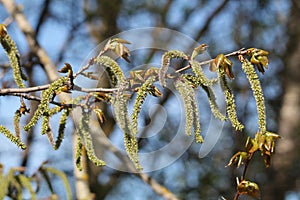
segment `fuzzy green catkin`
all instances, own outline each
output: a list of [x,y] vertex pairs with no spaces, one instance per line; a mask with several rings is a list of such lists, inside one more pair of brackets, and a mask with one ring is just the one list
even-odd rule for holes
[[200,66],[199,62],[193,60],[191,61],[190,62],[191,66],[193,71],[199,79],[200,83],[206,86],[211,86],[213,84],[214,80],[215,79],[211,80],[207,78],[202,70],[201,66]]
[[24,74],[22,73],[21,68],[19,52],[18,51],[15,43],[14,42],[7,33],[5,25],[1,24],[0,25],[0,42],[8,57],[12,68],[13,69],[13,73],[14,79],[19,88],[25,88],[25,86],[22,80],[26,80],[26,78]]
[[114,73],[111,68],[107,67],[105,68],[107,69],[105,69],[110,79],[111,83],[112,88],[113,87],[116,87],[118,83],[118,79]]
[[[111,70],[115,76],[116,76],[119,83],[127,81],[126,80],[126,78],[121,68],[116,61],[115,61],[111,58],[107,56],[100,56],[95,59],[95,62],[99,64],[99,65],[103,65]],[[111,78],[112,80],[113,82],[113,78]],[[111,75],[113,74],[108,74]],[[110,72],[109,70],[108,72]]]
[[50,123],[50,119],[48,115],[47,117],[43,117],[42,124],[42,131],[41,133],[42,135],[46,134],[47,138],[53,148],[55,144],[54,143],[54,138]]
[[[188,81],[192,84],[199,86],[205,91],[208,97],[209,102],[210,106],[210,108],[214,116],[219,119],[223,121],[224,120],[226,120],[226,116],[223,115],[220,111],[216,102],[216,98],[214,93],[211,87],[212,86],[206,86],[202,84],[199,78],[189,74],[184,74],[183,73],[182,78]],[[212,80],[208,80],[213,84],[215,83],[217,79],[210,79]]]
[[[119,89],[116,93],[115,97],[111,98],[111,103],[114,109],[116,120],[121,130],[123,131],[124,135],[124,143],[126,151],[129,157],[133,162],[138,170],[141,170],[142,168],[139,162],[138,153],[138,147],[137,140],[134,134],[132,129],[133,129],[131,121],[128,112],[127,105],[128,99],[123,89]],[[122,88],[126,88],[126,86],[124,86],[125,82],[121,83],[120,87]]]
[[14,118],[14,126],[15,134],[17,138],[20,138],[20,122],[21,114],[19,110],[18,109],[15,113]]
[[66,125],[67,120],[69,115],[70,115],[71,110],[68,108],[67,108],[63,110],[59,123],[59,127],[57,139],[56,138],[54,149],[57,150],[60,146],[62,142],[62,141],[64,138],[64,133]]
[[221,120],[222,121],[226,120],[227,119],[226,116],[223,115],[220,111],[216,102],[216,98],[214,93],[212,89],[211,88],[207,86],[201,85],[202,89],[206,92],[208,98],[211,111],[213,113],[214,117]]
[[55,114],[56,114],[61,111],[62,108],[59,106],[55,106],[55,107],[50,109],[49,111],[44,113],[43,115],[42,126],[41,134],[43,135],[46,134],[49,141],[53,148],[55,148],[54,138],[50,123],[50,117],[51,117]]
[[122,91],[121,89],[117,91],[115,96],[111,99],[111,103],[113,106],[116,118],[116,120],[121,129],[124,133],[132,133],[132,125],[129,118],[128,111],[127,107],[128,99],[126,96],[126,95],[123,90]]
[[80,136],[82,137],[82,141],[84,142],[85,150],[86,148],[88,158],[97,166],[104,166],[105,164],[106,163],[102,160],[98,159],[95,153],[92,141],[92,138],[89,132],[89,113],[83,112],[82,115],[81,123],[79,125]]
[[193,94],[191,97],[192,106],[193,114],[194,120],[193,118],[194,124],[193,122],[194,128],[195,139],[197,143],[203,143],[203,139],[201,135],[200,120],[199,116],[199,112],[198,103],[196,98],[196,94],[192,87],[190,86],[192,90]]
[[72,195],[71,188],[69,182],[65,173],[63,173],[63,172],[51,167],[43,167],[43,169],[47,172],[51,173],[58,176],[62,181],[64,185],[66,190],[67,198],[68,200],[72,200]]
[[258,75],[257,74],[254,67],[249,60],[245,59],[242,64],[242,68],[248,79],[255,99],[257,108],[258,116],[258,125],[261,133],[265,133],[266,131],[266,119],[265,108],[263,92],[261,86]]
[[26,145],[20,140],[21,139],[15,136],[5,127],[4,126],[0,125],[0,132],[4,134],[10,141],[14,143],[20,148],[24,150],[26,149]]
[[143,103],[146,98],[149,89],[155,81],[156,79],[157,78],[153,76],[153,77],[148,78],[142,85],[139,89],[137,93],[137,94],[134,105],[133,109],[132,118],[131,116],[132,122],[132,131],[133,135],[136,135],[138,132],[138,116],[139,114]]
[[[56,114],[61,111],[61,107],[59,106],[54,106],[56,107],[52,108],[45,112],[43,114],[42,128],[41,133],[43,135],[47,133],[51,130],[50,123],[50,117],[51,117],[55,114]],[[51,140],[52,142],[53,140],[53,135]]]
[[220,84],[225,96],[226,105],[226,109],[228,117],[233,127],[237,130],[241,131],[244,127],[239,121],[237,117],[236,107],[234,97],[234,95],[229,87],[225,76],[225,72],[223,68],[220,67],[218,71],[218,79],[219,77]]
[[166,81],[165,77],[169,66],[170,64],[170,60],[173,58],[178,58],[187,59],[187,55],[184,53],[180,51],[176,50],[171,50],[173,51],[169,51],[163,54],[162,59],[162,64],[161,68],[160,68],[158,73],[159,79],[159,81],[162,87],[165,87],[166,85]]
[[19,173],[18,178],[22,186],[24,186],[29,192],[31,196],[32,197],[29,199],[34,200],[36,199],[36,196],[35,191],[34,191],[30,182],[30,179],[27,177],[21,174],[20,175]]
[[138,155],[138,145],[136,137],[131,134],[125,133],[124,134],[124,141],[125,149],[129,157],[134,164],[136,169],[140,171],[143,169],[140,163]]
[[82,171],[82,166],[81,159],[82,155],[83,147],[81,140],[81,139],[78,135],[77,140],[76,149],[75,158],[75,162],[76,166],[79,171]]
[[186,123],[185,126],[185,133],[190,136],[192,134],[193,122],[194,124],[193,108],[191,100],[192,91],[189,88],[188,84],[187,84],[180,80],[177,80],[175,83],[175,87],[176,89],[179,93],[182,98],[184,106]]
[[49,112],[49,104],[52,99],[53,94],[57,91],[63,86],[64,86],[68,79],[67,77],[61,77],[52,83],[51,83],[49,88],[46,90],[42,91],[42,96],[41,101],[38,107],[30,121],[23,129],[26,131],[27,131],[33,127],[42,116],[45,112]]

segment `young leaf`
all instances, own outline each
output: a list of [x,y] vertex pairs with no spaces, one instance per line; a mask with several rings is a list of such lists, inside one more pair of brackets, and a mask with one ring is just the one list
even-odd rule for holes
[[195,60],[194,59],[197,55],[202,54],[207,50],[208,46],[206,44],[202,44],[200,45],[194,49],[192,53],[191,60]]
[[128,57],[130,56],[130,52],[129,49],[123,44],[131,44],[131,43],[123,39],[119,38],[112,38],[114,39],[109,39],[109,40],[106,44],[104,48],[104,51],[107,51],[109,49],[115,52],[118,56],[123,58],[124,59],[129,63],[130,63],[130,61]]

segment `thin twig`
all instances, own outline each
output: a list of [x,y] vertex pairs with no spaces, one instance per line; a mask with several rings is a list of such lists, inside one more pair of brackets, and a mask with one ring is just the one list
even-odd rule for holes
[[27,93],[39,91],[44,90],[49,88],[50,84],[46,84],[46,85],[37,86],[33,87],[23,88],[8,88],[0,89],[0,95],[4,96],[5,95],[13,93]]
[[[8,88],[0,89],[0,95],[3,96],[8,95],[14,93],[27,93],[39,91],[45,90],[49,88],[50,86],[50,84],[48,84],[44,85],[38,86],[26,88]],[[107,93],[116,91],[119,89],[117,88],[83,88],[76,85],[74,85],[73,90],[78,91],[89,93],[92,92],[107,92]]]
[[90,59],[88,63],[80,69],[77,73],[73,75],[74,79],[79,75],[89,68],[92,64],[93,65],[96,58],[99,57],[104,54],[107,50],[108,49],[105,49],[101,50],[97,56]]
[[234,200],[238,200],[238,199],[240,195],[237,191],[234,197]]
[[88,93],[95,92],[106,92],[108,93],[113,92],[119,90],[119,88],[83,88],[76,85],[74,85],[73,90],[84,92]]
[[[242,49],[226,54],[225,57],[227,57],[239,55],[243,55],[247,53],[248,52],[244,49],[246,48],[240,48]],[[177,73],[179,73],[188,69],[192,67],[189,65],[188,65],[175,71]],[[214,61],[214,59],[209,59],[211,60],[204,61],[199,63],[200,66],[202,66],[210,63]]]
[[[39,97],[24,93],[10,93],[11,96],[15,96],[24,98],[28,100],[32,100],[34,101],[41,102],[41,98]],[[78,105],[72,104],[65,104],[55,101],[50,101],[50,103],[55,104],[53,105],[68,107],[76,106]],[[0,94],[0,96],[4,96],[2,95]]]

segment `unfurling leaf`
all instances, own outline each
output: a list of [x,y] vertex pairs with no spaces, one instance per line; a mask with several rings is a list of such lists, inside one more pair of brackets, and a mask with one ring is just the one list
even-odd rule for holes
[[265,165],[267,168],[270,167],[271,163],[272,152],[273,154],[275,150],[275,144],[276,140],[280,139],[281,137],[277,134],[271,132],[267,132],[263,133],[257,132],[255,136],[255,140],[257,143],[258,147],[261,152],[261,154],[264,158]]
[[114,39],[109,39],[104,48],[104,51],[111,50],[115,52],[118,56],[123,58],[124,59],[129,63],[130,63],[129,56],[130,56],[130,52],[128,48],[124,45],[127,44],[131,44],[131,43],[123,39],[119,38],[112,38]]
[[247,152],[251,154],[252,154],[258,150],[259,149],[259,145],[256,139],[255,139],[248,137],[245,145],[246,152]]
[[223,68],[227,76],[231,79],[235,78],[234,77],[234,75],[232,71],[232,63],[228,58],[223,55],[225,54],[219,54],[214,60],[214,62],[216,69]]
[[93,109],[93,110],[97,116],[98,120],[99,118],[100,123],[103,123],[106,119],[104,114],[102,110],[98,108],[97,108]]
[[248,195],[257,199],[260,199],[260,192],[259,187],[256,183],[244,180],[242,180],[242,181],[238,183],[237,188],[238,193],[242,195]]
[[202,44],[200,45],[194,49],[192,53],[191,60],[195,60],[194,59],[197,55],[202,54],[207,50],[208,46],[206,44]]
[[237,164],[237,168],[239,168],[241,164],[244,164],[247,160],[248,162],[249,156],[250,155],[246,152],[237,152],[237,153],[233,155],[229,162],[226,166],[226,167],[228,166],[232,166],[233,164]]
[[73,86],[73,79],[74,79],[73,75],[73,71],[72,67],[69,63],[65,63],[65,64],[62,69],[61,69],[57,72],[64,73],[68,73],[68,76],[67,76],[70,80],[70,81]]
[[247,51],[247,55],[249,55],[251,56],[250,60],[252,64],[256,65],[258,69],[261,73],[263,73],[265,72],[264,68],[268,69],[268,62],[269,64],[268,57],[267,58],[268,54],[270,53],[264,50],[253,48],[249,48]]

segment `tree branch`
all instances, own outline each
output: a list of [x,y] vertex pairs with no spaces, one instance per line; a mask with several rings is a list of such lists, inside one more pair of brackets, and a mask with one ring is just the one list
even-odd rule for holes
[[[36,36],[34,31],[27,19],[20,9],[17,6],[13,0],[1,0],[1,2],[9,13],[10,13],[17,23],[22,32],[24,33],[27,41],[32,52],[36,54],[44,68],[50,81],[51,82],[59,78],[58,72],[56,71],[56,67],[49,57],[46,52],[38,43],[35,36]],[[149,177],[149,176],[145,174],[143,175],[139,175],[153,190],[164,198],[168,200],[176,200],[177,198],[168,190]],[[19,96],[27,99],[36,101],[40,101],[41,99],[37,97],[22,93],[10,93],[15,96]],[[85,70],[89,68],[92,63],[89,63],[78,71],[74,76],[74,78]],[[66,94],[60,95],[62,100],[68,101],[72,98]],[[108,149],[114,150],[111,152],[118,152],[118,150],[110,144]],[[99,137],[95,137],[99,143],[103,143],[103,140]],[[73,117],[74,124],[79,124],[79,120]],[[135,170],[130,161],[126,162],[126,163],[131,165],[134,170]],[[62,105],[61,103],[57,102],[52,102],[57,105]],[[103,51],[98,54],[101,55]]]
[[[242,48],[242,49],[226,54],[225,57],[227,57],[239,55],[243,55],[247,53],[247,50],[244,49],[246,48]],[[189,65],[188,65],[175,71],[177,73],[179,73],[188,69],[192,67]],[[204,61],[199,63],[200,66],[208,64],[214,61],[214,59],[209,59],[211,60]]]
[[[0,96],[11,95],[9,94],[16,93],[27,93],[39,91],[45,90],[49,88],[50,84],[46,84],[46,85],[37,86],[33,87],[23,88],[8,88],[0,89]],[[76,85],[74,85],[73,90],[78,91],[89,93],[94,92],[107,92],[107,93],[116,91],[119,89],[117,88],[83,88]]]

